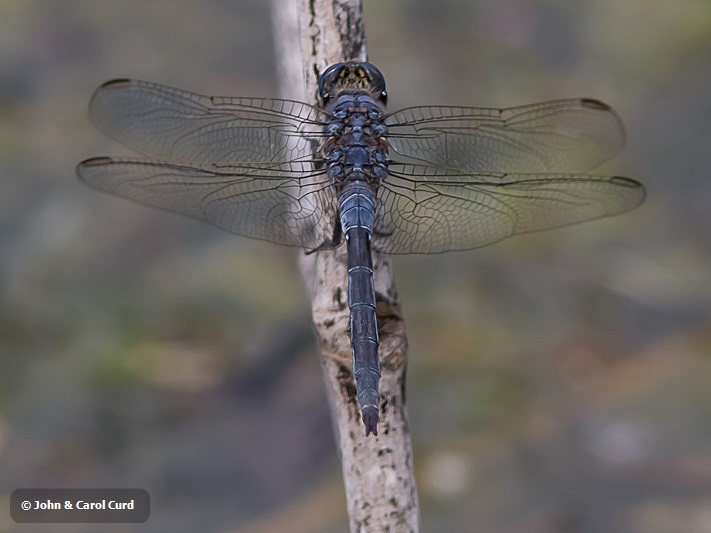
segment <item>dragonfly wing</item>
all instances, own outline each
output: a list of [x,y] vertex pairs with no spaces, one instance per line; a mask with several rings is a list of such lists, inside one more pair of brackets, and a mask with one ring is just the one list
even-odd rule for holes
[[313,249],[323,245],[325,240],[334,234],[335,202],[332,188],[322,172],[314,171],[309,164],[295,162],[272,165],[246,165],[186,163],[101,157],[84,161],[77,166],[77,175],[86,183],[101,190],[145,204],[201,219],[235,233],[276,243]]
[[[618,214],[634,208],[643,201],[645,194],[643,186],[635,180],[619,177],[566,174],[478,174],[462,175],[431,167],[409,166],[399,173],[393,170],[378,191],[378,205],[373,235],[373,248],[382,252],[394,254],[415,253],[430,253],[477,248],[513,235],[545,230]],[[420,179],[427,174],[427,180]]]
[[620,151],[624,144],[625,132],[619,116],[606,104],[594,99],[567,99],[504,109],[443,106],[428,106],[408,108],[394,113],[385,119],[389,129],[388,139],[395,153],[403,157],[403,163],[409,159],[462,172],[487,173],[538,173],[584,172],[602,163]]
[[210,97],[150,82],[124,79],[107,82],[96,90],[89,105],[90,118],[98,129],[120,141],[132,149],[148,157],[185,161],[214,162],[240,161],[259,162],[287,161],[310,156],[314,151],[311,141],[322,138],[322,112],[307,104],[287,100],[231,97]]

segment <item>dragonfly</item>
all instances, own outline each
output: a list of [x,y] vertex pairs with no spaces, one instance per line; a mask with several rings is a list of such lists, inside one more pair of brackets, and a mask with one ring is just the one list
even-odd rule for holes
[[641,204],[646,194],[642,183],[626,177],[593,175],[588,172],[621,151],[626,133],[619,117],[607,104],[592,98],[565,99],[502,109],[495,108],[427,105],[386,112],[387,94],[384,76],[376,66],[366,62],[342,62],[327,67],[318,79],[318,105],[285,99],[206,96],[146,81],[119,79],[104,83],[92,95],[88,115],[98,129],[131,148],[143,157],[94,157],[77,165],[78,178],[98,189],[145,204],[197,218],[237,234],[304,249],[308,253],[346,245],[348,267],[348,299],[353,372],[365,435],[377,435],[380,406],[379,392],[380,366],[372,251],[388,254],[425,254],[478,248],[514,235],[550,229],[623,213]]

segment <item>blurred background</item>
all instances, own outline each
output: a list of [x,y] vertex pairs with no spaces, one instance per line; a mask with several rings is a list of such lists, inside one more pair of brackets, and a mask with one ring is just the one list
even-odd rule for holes
[[[448,532],[575,533],[711,533],[711,3],[707,0],[530,0],[364,0],[369,57],[387,77],[391,109],[420,104],[510,106],[558,98],[586,96],[602,99],[617,109],[629,130],[626,151],[596,171],[631,176],[645,183],[649,197],[641,208],[616,218],[510,240],[472,252],[395,258],[395,277],[408,325],[410,356],[407,389],[424,530]],[[136,77],[216,95],[276,96],[278,92],[269,4],[261,0],[0,0],[0,531],[49,531],[46,526],[16,525],[8,515],[9,494],[17,487],[132,487],[148,489],[153,503],[150,521],[136,525],[55,525],[50,531],[228,532],[239,533],[347,531],[345,500],[305,292],[293,250],[235,236],[200,223],[97,193],[74,178],[74,164],[90,156],[127,154],[126,149],[92,129],[85,110],[94,88],[112,77]]]

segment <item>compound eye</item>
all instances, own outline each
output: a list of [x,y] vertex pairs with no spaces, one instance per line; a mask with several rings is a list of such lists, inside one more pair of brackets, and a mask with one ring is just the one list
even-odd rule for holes
[[320,76],[318,82],[318,94],[324,101],[328,101],[332,96],[328,89],[328,88],[333,81],[333,77],[335,72],[345,65],[343,63],[337,63],[327,68]]

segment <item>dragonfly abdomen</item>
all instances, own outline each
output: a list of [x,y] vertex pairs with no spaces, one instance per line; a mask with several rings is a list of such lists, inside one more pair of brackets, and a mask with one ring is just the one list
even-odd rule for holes
[[373,191],[368,184],[360,180],[347,182],[341,193],[339,200],[340,223],[347,242],[348,270],[348,303],[350,311],[350,337],[353,361],[353,373],[355,380],[358,399],[367,435],[372,432],[377,435],[377,424],[379,416],[379,392],[378,387],[380,376],[379,353],[379,342],[377,328],[376,305],[370,238],[374,218],[375,200]]

